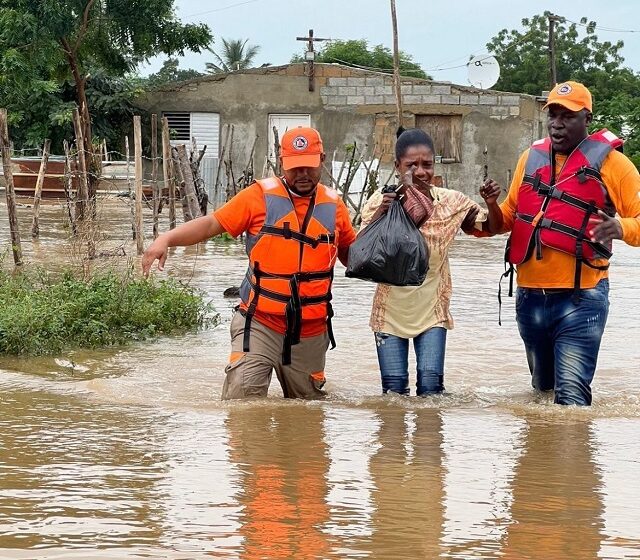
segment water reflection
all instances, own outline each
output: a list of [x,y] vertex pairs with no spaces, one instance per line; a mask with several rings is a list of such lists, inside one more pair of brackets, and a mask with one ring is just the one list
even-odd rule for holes
[[524,420],[507,414],[480,413],[473,411],[445,411],[443,415],[443,441],[444,463],[446,469],[444,506],[445,510],[442,542],[446,550],[445,557],[465,559],[471,557],[495,557],[500,554],[508,529],[514,521],[512,507],[514,499],[513,488],[513,474],[526,442],[523,438],[527,425]]
[[321,527],[328,521],[329,509],[326,502],[327,488],[328,454],[323,432],[324,411],[320,408],[298,406],[273,408],[257,406],[249,408],[231,408],[225,422],[229,437],[229,458],[239,470],[238,489],[235,498],[241,507],[238,517],[239,526],[238,533],[243,538],[241,558],[249,560],[261,558],[322,558],[327,556],[329,542]]
[[534,418],[529,420],[522,455],[514,471],[512,517],[504,547],[506,557],[515,559],[532,557],[584,559],[597,558],[602,537],[603,519],[603,506],[599,490],[602,482],[594,461],[591,437],[591,422],[577,421],[561,423],[543,421]]
[[377,435],[378,449],[371,461],[371,473],[375,488],[374,498],[375,512],[372,519],[373,529],[370,546],[372,556],[380,558],[397,556],[401,558],[437,558],[440,553],[440,540],[444,517],[444,478],[441,413],[434,409],[408,411],[401,408],[390,408],[378,412],[379,430]]
[[599,554],[601,558],[640,558],[640,487],[636,481],[640,480],[640,432],[637,421],[633,419],[598,419],[591,423],[592,452],[601,483],[598,493],[603,505],[603,530],[604,536]]

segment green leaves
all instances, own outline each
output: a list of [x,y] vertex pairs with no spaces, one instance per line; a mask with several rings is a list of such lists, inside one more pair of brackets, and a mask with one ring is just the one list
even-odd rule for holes
[[177,333],[214,323],[219,319],[199,293],[172,280],[158,281],[136,278],[131,275],[119,276],[112,272],[84,281],[76,278],[69,272],[57,276],[42,270],[15,275],[0,272],[0,354],[55,354],[71,348],[91,348],[120,345],[158,335]]
[[[159,54],[182,54],[187,50],[200,51],[211,42],[210,28],[202,24],[183,24],[175,17],[174,0],[0,0],[0,98],[14,124],[11,133],[17,147],[40,146],[45,137],[52,138],[54,150],[61,150],[61,139],[71,137],[71,128],[67,119],[69,102],[81,103],[78,97],[79,86],[87,84],[87,106],[102,138],[106,138],[114,146],[121,146],[123,117],[130,117],[131,100],[136,93],[132,83],[125,84],[121,93],[97,83],[89,76],[109,76],[115,82],[126,77],[139,63]],[[103,125],[112,121],[115,126]]]
[[205,65],[209,73],[215,73],[230,72],[250,68],[253,60],[259,51],[260,47],[255,45],[251,45],[247,46],[248,39],[228,40],[222,37],[223,49],[220,55],[210,48],[208,49],[214,56],[219,64],[209,63]]
[[[363,40],[332,41],[318,52],[315,60],[319,62],[332,63],[339,63],[368,69],[393,70],[393,55],[390,49],[380,44],[369,48],[368,41]],[[400,75],[422,78],[429,78],[417,63],[413,62],[411,56],[401,51],[399,55],[400,61]],[[304,58],[296,54],[292,59],[292,62],[303,62]]]
[[167,83],[192,79],[204,75],[201,73],[192,69],[179,69],[179,62],[177,58],[168,58],[163,64],[161,68],[157,73],[149,75],[143,83],[148,87],[156,87]]
[[[597,35],[597,23],[581,17],[579,25],[561,19],[555,23],[555,41],[557,81],[575,80],[584,83],[591,91],[594,102],[594,114],[593,129],[606,127],[626,139],[625,152],[637,164],[640,158],[640,75],[623,66],[624,59],[621,53],[623,42],[599,41]],[[494,54],[500,63],[501,77],[494,89],[541,96],[542,91],[551,89],[550,79],[548,45],[549,13],[522,19],[522,30],[501,30],[487,45],[488,50]]]

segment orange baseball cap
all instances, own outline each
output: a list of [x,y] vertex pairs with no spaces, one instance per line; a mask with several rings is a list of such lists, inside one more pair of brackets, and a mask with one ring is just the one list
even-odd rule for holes
[[281,141],[280,152],[282,159],[282,166],[284,170],[300,167],[319,167],[321,162],[321,155],[324,153],[322,140],[317,130],[307,127],[298,127],[289,130],[284,134]]
[[591,112],[592,110],[592,97],[590,91],[581,83],[573,81],[568,81],[557,84],[550,93],[548,97],[547,102],[543,109],[547,108],[553,104],[558,104],[563,106],[571,111],[577,112],[586,109]]

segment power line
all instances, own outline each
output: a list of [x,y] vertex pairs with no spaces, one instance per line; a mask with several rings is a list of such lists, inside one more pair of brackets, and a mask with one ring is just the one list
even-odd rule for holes
[[[507,47],[503,52],[506,52],[522,43],[532,34],[538,30],[531,30],[516,41]],[[427,72],[445,71],[446,70],[455,69],[465,67],[468,65],[468,60],[467,63],[462,64],[450,67],[440,68],[441,64],[433,68],[425,70]],[[487,54],[485,58],[481,59],[481,61],[496,55]],[[481,52],[480,50],[475,52]]]
[[221,11],[240,6],[252,3],[258,2],[260,0],[246,0],[246,1],[233,4],[220,8],[218,8],[197,13],[184,16],[186,18],[190,18],[208,14]]
[[[640,33],[640,30],[620,29],[605,27],[598,25],[597,23],[593,26],[594,30],[598,31],[599,30],[608,32],[623,33]],[[586,27],[593,27],[589,23],[576,22],[566,18],[562,18],[566,21],[573,24]]]
[[[439,64],[434,67],[424,70],[427,72],[432,72],[443,71],[465,67],[468,63],[442,68],[440,67],[443,65],[466,57],[458,57]],[[608,32],[623,33],[640,33],[640,30],[622,29],[612,28],[600,26],[596,23],[594,29]],[[576,22],[563,17],[561,18],[567,22],[584,27],[590,27],[589,23]],[[518,41],[510,46],[509,48],[515,46],[527,38],[533,31],[526,34]],[[485,49],[481,49],[472,54],[480,52]]]

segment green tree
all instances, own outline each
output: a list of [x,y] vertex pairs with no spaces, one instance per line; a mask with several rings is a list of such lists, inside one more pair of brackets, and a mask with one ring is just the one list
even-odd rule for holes
[[[138,64],[160,53],[182,55],[187,50],[199,51],[211,42],[211,35],[207,25],[181,24],[175,17],[173,0],[0,0],[0,92],[7,96],[2,100],[10,111],[17,110],[18,118],[27,116],[32,97],[41,105],[51,99],[49,95],[61,91],[67,82],[73,84],[75,100],[79,106],[85,135],[85,150],[90,151],[92,141],[91,110],[88,86],[92,72],[102,71],[111,76],[123,77],[135,69]],[[52,118],[61,118],[66,114],[64,100],[57,101]]]
[[254,45],[247,45],[248,39],[228,40],[222,37],[223,49],[221,54],[216,53],[213,49],[209,49],[217,60],[218,64],[210,63],[206,63],[206,68],[209,73],[223,73],[246,69],[251,67],[252,62],[259,51],[261,47]]
[[179,62],[177,58],[168,58],[163,64],[159,71],[153,74],[150,74],[144,81],[145,87],[156,87],[168,83],[189,80],[202,76],[202,73],[190,68],[188,69],[179,69]]
[[[563,18],[557,18],[555,26],[554,38],[556,55],[556,72],[558,82],[573,80],[584,83],[591,91],[594,101],[594,128],[606,127],[626,139],[625,152],[636,164],[640,164],[640,104],[640,75],[623,65],[624,59],[621,53],[623,42],[598,41],[596,22],[581,18],[579,23],[570,22]],[[548,45],[549,27],[548,17],[550,12],[523,19],[521,30],[501,30],[487,45],[488,50],[496,56],[501,68],[501,76],[495,87],[499,90],[539,95],[545,90],[551,89],[550,79]]]
[[[316,55],[315,62],[338,63],[361,68],[385,71],[393,71],[393,54],[390,48],[381,45],[369,46],[365,39],[360,40],[332,41],[322,48]],[[432,79],[421,68],[419,64],[413,62],[412,56],[400,50],[399,56],[400,60],[400,75],[428,79]],[[290,62],[304,62],[304,56],[294,55]]]

